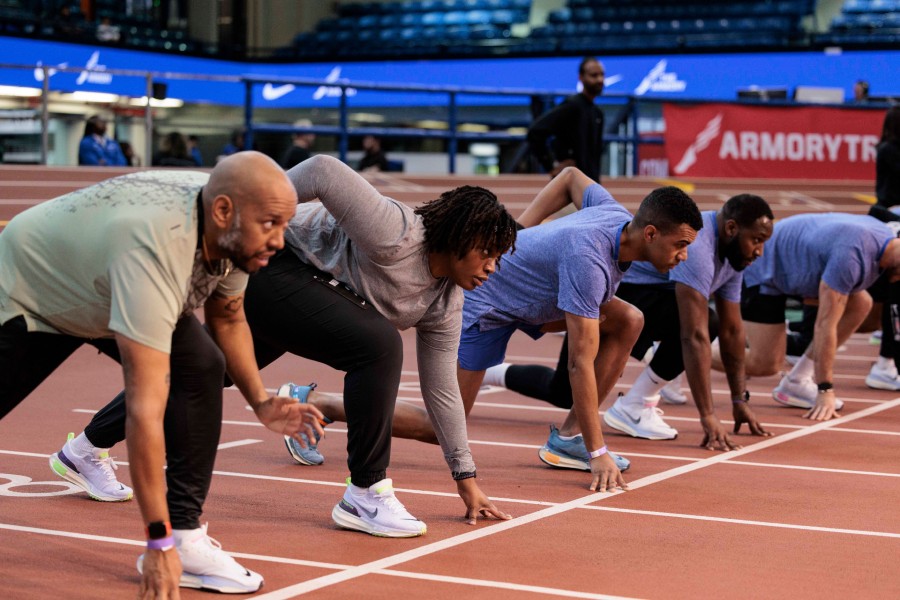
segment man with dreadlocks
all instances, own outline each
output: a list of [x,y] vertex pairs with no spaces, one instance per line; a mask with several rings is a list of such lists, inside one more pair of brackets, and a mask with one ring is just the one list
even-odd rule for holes
[[[287,353],[314,360],[346,372],[343,401],[330,403],[323,412],[327,420],[347,420],[350,479],[342,499],[331,513],[338,526],[387,537],[410,537],[425,534],[426,525],[412,516],[394,496],[391,479],[386,478],[394,413],[404,351],[398,329],[417,329],[417,351],[423,398],[460,495],[467,507],[466,520],[473,525],[479,515],[508,519],[478,487],[465,424],[465,414],[456,377],[456,354],[460,336],[463,290],[480,286],[496,268],[500,256],[514,245],[516,234],[515,222],[489,190],[468,186],[457,188],[415,210],[380,194],[353,170],[331,156],[317,155],[287,171],[301,201],[285,235],[286,246],[248,284],[244,308],[253,336],[254,350],[260,369]],[[82,435],[88,443],[104,439],[107,446],[124,437],[124,396],[119,397],[99,413]],[[284,385],[279,391],[316,406],[330,397],[310,392],[313,386]],[[302,464],[322,463],[321,454],[286,439],[290,453]]]
[[[556,466],[586,470],[593,472],[592,490],[608,491],[625,484],[620,473],[628,467],[628,460],[609,452],[603,442],[597,409],[622,372],[629,353],[642,330],[643,319],[639,310],[613,296],[632,260],[647,261],[660,271],[666,271],[687,258],[687,248],[704,224],[695,203],[676,187],[659,188],[646,197],[634,219],[607,191],[574,167],[568,167],[549,183],[520,217],[518,223],[529,228],[520,232],[515,253],[504,257],[504,268],[482,286],[466,288],[457,374],[466,414],[472,409],[487,368],[502,363],[509,338],[518,329],[535,338],[548,331],[568,330],[567,375],[571,383],[574,408],[560,428],[552,427],[548,445],[540,453],[541,459]],[[393,430],[394,435],[434,444],[439,440],[423,410],[398,401]],[[328,418],[336,418],[337,399],[315,392],[311,401]],[[572,203],[578,212],[534,228],[543,219]]]

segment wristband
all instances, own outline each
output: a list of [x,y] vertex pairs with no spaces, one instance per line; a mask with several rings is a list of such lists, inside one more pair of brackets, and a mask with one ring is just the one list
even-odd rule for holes
[[157,539],[148,539],[146,548],[149,550],[169,551],[175,547],[175,542],[174,537],[170,535],[168,537]]
[[462,472],[452,471],[452,477],[455,481],[459,481],[471,478],[476,478],[476,471],[472,470],[474,471],[468,472]]
[[817,387],[819,393],[824,393],[829,391],[833,391],[834,387],[832,382],[827,381],[818,383]]
[[608,449],[606,445],[605,445],[593,451],[589,452],[590,459],[596,458],[601,456],[607,453]]
[[750,398],[750,394],[748,390],[745,390],[740,396],[732,399],[732,404],[744,404],[749,403]]

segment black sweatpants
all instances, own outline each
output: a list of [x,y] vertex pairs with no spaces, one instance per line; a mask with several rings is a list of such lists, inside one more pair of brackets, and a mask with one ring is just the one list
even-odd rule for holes
[[[283,250],[270,260],[270,265],[250,277],[245,297],[244,310],[252,332],[256,359],[260,369],[287,353],[318,361],[345,372],[344,399],[348,430],[348,462],[352,483],[363,488],[384,479],[390,458],[392,422],[402,368],[403,351],[401,338],[396,328],[373,307],[340,286],[329,285],[331,277],[298,259],[290,250]],[[97,447],[109,447],[124,439],[125,400],[123,392],[97,414],[85,430],[88,440]],[[169,482],[169,508],[173,526],[183,506],[202,506],[212,473],[209,468],[204,486],[193,486]],[[220,375],[217,384],[220,399],[223,379]],[[218,423],[221,424],[221,400],[218,406]],[[225,386],[232,385],[226,377]],[[212,343],[211,336],[203,335]]]
[[[180,529],[198,529],[200,515],[208,490],[218,444],[222,414],[222,382],[225,367],[223,355],[194,315],[179,319],[172,336],[171,365],[171,384],[164,419],[167,460],[168,499],[173,527]],[[85,341],[119,362],[118,346],[113,339],[86,340],[71,336],[26,331],[24,319],[16,318],[0,327],[0,417],[6,414],[23,399]],[[109,447],[125,439],[125,406],[123,392],[116,400],[98,413],[89,426],[91,433],[86,436],[97,447]]]
[[[683,357],[680,336],[680,319],[674,290],[662,287],[621,283],[615,295],[643,311],[645,321],[642,331],[631,351],[631,356],[640,360],[656,340],[660,342],[650,365],[654,372],[665,380],[671,380],[684,371]],[[505,383],[508,388],[524,395],[546,401],[558,407],[567,409],[573,406],[572,392],[568,376],[568,333],[561,349],[559,360],[555,370],[540,365],[512,365],[506,372]],[[709,327],[710,339],[715,339],[718,331],[716,314],[710,309]]]

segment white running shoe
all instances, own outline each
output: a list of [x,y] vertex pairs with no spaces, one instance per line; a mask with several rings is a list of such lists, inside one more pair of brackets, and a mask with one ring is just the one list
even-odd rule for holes
[[[182,565],[181,587],[214,591],[222,593],[243,594],[257,592],[263,586],[263,577],[259,574],[249,570],[242,566],[221,549],[221,543],[207,535],[208,524],[203,524],[201,528],[192,530],[173,530],[173,535]],[[137,560],[137,569],[142,574],[143,553]]]
[[661,387],[660,394],[662,400],[669,404],[680,405],[686,404],[688,399],[686,395],[682,391],[684,373],[683,372],[676,377],[662,388]]
[[130,500],[133,496],[133,490],[116,479],[115,471],[118,467],[113,458],[109,454],[109,449],[95,448],[87,455],[77,453],[71,444],[75,434],[69,432],[67,440],[63,447],[49,458],[49,464],[54,473],[84,490],[95,500],[109,502],[117,502]]
[[661,440],[674,439],[679,435],[677,431],[664,422],[660,415],[664,412],[655,406],[644,406],[636,417],[630,413],[628,405],[624,400],[624,396],[620,395],[614,404],[604,414],[604,422],[611,427],[635,437],[653,440]]
[[873,365],[865,380],[866,385],[871,388],[883,390],[896,391],[900,391],[900,376],[894,363],[891,362],[890,367],[886,369],[880,367],[876,361]]
[[[796,381],[791,379],[789,375],[785,375],[781,380],[772,393],[774,399],[783,405],[807,409],[812,409],[815,405],[816,397],[818,393],[817,385],[812,380],[808,378],[802,381]],[[844,403],[841,399],[836,399],[835,409],[839,411],[843,408]]]
[[424,535],[427,530],[426,524],[418,520],[410,514],[399,500],[395,497],[391,479],[387,478],[380,481],[367,488],[360,488],[351,484],[348,477],[347,486],[343,498],[333,509],[332,516],[335,523],[342,528],[365,532],[375,536],[386,537],[414,537]]

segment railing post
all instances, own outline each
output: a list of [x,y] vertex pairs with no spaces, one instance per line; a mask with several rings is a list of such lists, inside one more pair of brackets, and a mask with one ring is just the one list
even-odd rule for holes
[[151,105],[152,101],[153,89],[152,73],[148,72],[146,75],[146,101],[144,115],[145,143],[145,150],[146,164],[151,164],[153,153],[153,134],[152,111]]
[[42,86],[42,96],[41,119],[42,124],[41,133],[41,164],[46,166],[48,164],[49,152],[49,93],[49,80],[50,78],[49,69],[45,64],[41,68],[43,73]]
[[346,164],[347,161],[348,143],[349,138],[348,129],[348,118],[347,85],[343,83],[340,87],[341,93],[340,99],[339,122],[340,126],[339,143],[339,159]]
[[629,97],[629,110],[628,127],[630,131],[628,133],[630,139],[626,146],[630,153],[631,160],[626,162],[626,171],[625,176],[632,177],[638,172],[639,162],[639,142],[637,102],[634,97]]
[[448,119],[448,130],[449,135],[448,142],[448,161],[449,159],[448,169],[450,174],[456,174],[457,134],[457,115],[456,92],[449,92]]
[[253,82],[246,80],[245,81],[244,129],[244,146],[243,150],[250,150],[253,146],[253,132],[252,128],[253,116]]

